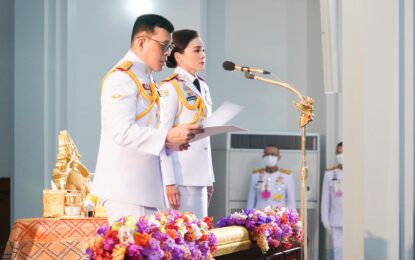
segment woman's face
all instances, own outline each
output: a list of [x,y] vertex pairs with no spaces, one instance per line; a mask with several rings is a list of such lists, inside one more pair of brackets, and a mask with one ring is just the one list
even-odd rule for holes
[[184,49],[183,53],[175,52],[175,56],[178,66],[179,66],[193,75],[197,72],[203,70],[205,65],[206,58],[204,44],[200,37],[197,37],[190,41],[186,48]]

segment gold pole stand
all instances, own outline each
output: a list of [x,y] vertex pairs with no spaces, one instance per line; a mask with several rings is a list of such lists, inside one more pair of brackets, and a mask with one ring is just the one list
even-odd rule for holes
[[301,112],[299,126],[301,130],[301,167],[300,171],[301,193],[300,197],[301,202],[301,206],[300,210],[302,226],[302,259],[307,260],[308,256],[307,225],[307,186],[308,170],[306,160],[306,125],[313,120],[313,109],[314,101],[310,97],[306,97],[302,95],[299,91],[290,85],[286,83],[268,79],[252,74],[248,72],[245,72],[245,77],[249,79],[253,79],[261,81],[282,87],[287,89],[292,92],[299,98],[300,102],[294,102],[295,108]]

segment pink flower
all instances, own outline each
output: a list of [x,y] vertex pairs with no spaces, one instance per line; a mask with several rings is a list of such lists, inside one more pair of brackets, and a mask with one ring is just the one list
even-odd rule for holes
[[216,250],[217,242],[215,235],[207,230],[213,227],[211,218],[206,218],[203,220],[198,219],[191,213],[183,213],[171,210],[167,213],[158,212],[149,216],[142,216],[135,220],[130,217],[122,217],[111,226],[104,226],[99,229],[97,237],[90,241],[86,250],[86,253],[89,259],[111,259],[111,257],[116,257],[116,259],[124,259],[127,255],[127,259],[191,259],[195,257],[199,259],[213,259],[212,253]]

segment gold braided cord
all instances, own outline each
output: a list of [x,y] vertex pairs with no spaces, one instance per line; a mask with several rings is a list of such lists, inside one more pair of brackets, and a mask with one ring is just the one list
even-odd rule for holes
[[[190,122],[184,124],[190,125],[196,123],[201,117],[203,118],[205,110],[205,106],[203,101],[201,97],[197,95],[197,98],[194,104],[190,105],[185,98],[182,90],[176,80],[172,79],[173,80],[169,81],[174,87],[175,88],[180,101],[181,101],[180,111],[179,116],[182,112],[182,107],[183,105],[188,109],[192,111],[198,109],[198,111]],[[179,125],[180,124],[176,124],[172,126],[175,127]]]
[[194,104],[192,105],[190,105],[184,97],[183,91],[182,90],[178,84],[176,80],[172,79],[170,82],[175,88],[179,98],[182,103],[186,108],[190,110],[194,110],[197,108],[201,109],[200,108],[200,104],[203,103],[203,102],[200,96],[198,96]]
[[137,115],[136,114],[135,120],[137,121],[142,118],[148,113],[149,113],[154,106],[155,102],[152,102],[144,111]]
[[175,117],[175,119],[178,119],[180,116],[183,110],[183,105],[181,102],[179,108],[179,112]]
[[140,93],[142,94],[144,98],[151,102],[158,102],[158,99],[159,97],[155,87],[154,83],[150,83],[150,87],[151,95],[147,94],[147,93],[139,80],[133,72],[129,71],[122,71],[128,74],[133,80],[136,84],[138,88]]
[[[184,124],[191,125],[197,122],[201,116],[203,113],[204,115],[204,109],[200,109],[199,108],[198,113],[196,113],[192,121],[191,121],[187,123]],[[180,124],[174,124],[173,127],[175,127],[179,125]],[[182,125],[184,125],[183,123]]]
[[[150,102],[149,106],[142,112],[140,114],[136,115],[135,120],[137,121],[142,118],[149,113],[154,106],[156,104],[157,104],[157,108],[156,117],[160,117],[159,116],[159,98],[154,82],[150,83],[150,89],[151,95],[147,94],[147,93],[136,75],[132,72],[128,70],[124,70],[115,68],[108,72],[104,77],[102,81],[101,90],[101,96],[105,80],[107,79],[110,74],[116,71],[121,71],[127,73],[131,78],[133,80],[137,87],[138,91],[137,98],[140,93],[146,100]],[[158,118],[157,118],[157,122],[156,127],[157,127],[159,121]]]

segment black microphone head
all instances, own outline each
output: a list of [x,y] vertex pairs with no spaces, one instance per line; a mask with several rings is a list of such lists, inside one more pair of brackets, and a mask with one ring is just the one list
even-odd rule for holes
[[235,64],[232,62],[228,61],[224,61],[223,64],[223,66],[224,70],[231,71],[235,70]]

